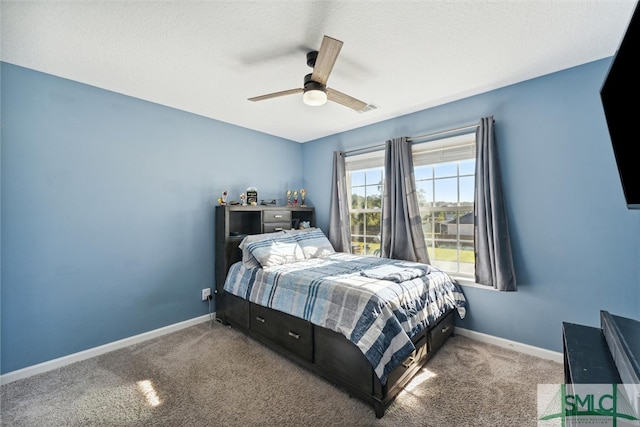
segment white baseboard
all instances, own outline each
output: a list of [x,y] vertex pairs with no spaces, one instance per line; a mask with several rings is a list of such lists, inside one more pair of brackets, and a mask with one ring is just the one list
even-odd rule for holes
[[495,345],[541,358],[551,360],[560,363],[564,363],[563,352],[557,352],[521,343],[482,333],[462,328],[456,326],[454,332],[456,334],[480,341]]
[[[0,375],[0,384],[5,384],[59,368],[73,363],[94,357],[122,348],[205,322],[215,318],[215,313],[205,315],[130,337],[69,355]],[[556,352],[485,334],[458,327],[455,327],[455,333],[473,339],[549,360],[563,363],[563,353]]]
[[11,382],[56,369],[70,364],[97,356],[122,348],[170,333],[208,321],[215,318],[215,313],[210,316],[209,314],[198,317],[130,337],[103,345],[34,365],[0,375],[0,384],[7,384]]

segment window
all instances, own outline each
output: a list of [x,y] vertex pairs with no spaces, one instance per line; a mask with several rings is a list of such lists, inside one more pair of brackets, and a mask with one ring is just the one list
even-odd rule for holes
[[[424,233],[431,264],[454,276],[474,280],[474,232],[475,146],[475,133],[413,145],[414,173]],[[384,151],[346,157],[347,181],[349,185],[352,244],[352,252],[376,255],[380,254],[381,208],[384,174]]]
[[381,214],[384,169],[383,166],[384,158],[380,158],[378,152],[359,156],[347,157],[346,162],[348,190],[350,213],[351,235],[352,239],[351,246],[352,253],[357,254],[380,255]]
[[430,259],[433,265],[456,276],[473,279],[475,274],[474,229],[475,152],[475,134],[467,134],[461,136],[413,145],[414,172],[422,222]]

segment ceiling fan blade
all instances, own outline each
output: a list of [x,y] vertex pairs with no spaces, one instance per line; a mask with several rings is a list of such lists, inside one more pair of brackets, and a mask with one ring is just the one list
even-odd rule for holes
[[343,44],[343,42],[324,35],[315,63],[311,79],[316,82],[326,85],[327,81],[339,54]]
[[329,100],[350,108],[354,110],[359,111],[363,110],[368,104],[364,102],[343,93],[335,90],[327,88],[327,96]]
[[303,88],[297,88],[295,89],[291,89],[287,90],[263,95],[250,98],[247,99],[250,101],[259,101],[278,97],[290,95],[299,93],[303,92]]

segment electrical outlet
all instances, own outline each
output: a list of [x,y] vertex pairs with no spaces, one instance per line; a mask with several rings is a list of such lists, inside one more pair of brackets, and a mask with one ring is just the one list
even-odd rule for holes
[[202,301],[207,301],[211,295],[211,289],[209,288],[205,288],[203,289],[202,290]]

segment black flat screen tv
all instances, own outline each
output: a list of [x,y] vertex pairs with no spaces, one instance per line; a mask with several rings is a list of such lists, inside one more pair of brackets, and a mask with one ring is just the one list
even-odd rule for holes
[[640,129],[636,120],[640,120],[638,116],[640,100],[640,12],[637,1],[625,34],[613,59],[601,89],[600,94],[616,162],[626,203],[629,209],[640,209],[640,157],[637,153],[640,146]]

